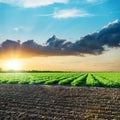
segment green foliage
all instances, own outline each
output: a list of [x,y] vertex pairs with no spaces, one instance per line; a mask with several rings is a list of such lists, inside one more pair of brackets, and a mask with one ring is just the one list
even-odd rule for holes
[[86,81],[85,83],[87,74],[85,74],[81,76],[76,79],[72,82],[71,83],[72,86],[78,86],[85,85]]
[[97,80],[95,78],[91,73],[89,73],[86,81],[86,85],[89,86],[101,86],[100,82]]
[[97,73],[99,74],[94,74],[95,79],[96,79],[100,82],[102,86],[111,87],[120,87],[120,74],[114,73],[113,75],[109,74],[106,73],[105,75],[104,73],[102,74]]
[[27,72],[29,73],[25,72],[20,73],[20,72],[11,73],[3,72],[5,73],[0,73],[0,84],[33,84],[37,85],[38,84],[51,85],[55,84],[56,85],[64,85],[81,86],[94,86],[111,87],[119,87],[120,89],[120,72],[100,72],[88,73],[70,72]]
[[8,81],[9,80],[0,80],[0,84],[6,84]]
[[7,83],[10,84],[18,84],[18,81],[16,80],[8,80]]
[[52,79],[50,80],[45,82],[46,85],[58,84],[58,82],[66,78],[64,77],[60,77],[62,78],[58,78]]
[[77,76],[73,77],[75,76],[64,79],[58,82],[60,83],[57,84],[62,85],[67,85],[71,83],[74,79],[78,78],[78,76],[76,77]]

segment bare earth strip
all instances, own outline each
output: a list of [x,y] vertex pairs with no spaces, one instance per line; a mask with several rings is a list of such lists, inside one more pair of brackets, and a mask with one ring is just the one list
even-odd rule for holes
[[50,86],[20,85],[0,85],[0,120],[120,120],[120,89],[118,88],[107,88],[87,87],[69,87],[61,86],[63,87],[57,86]]

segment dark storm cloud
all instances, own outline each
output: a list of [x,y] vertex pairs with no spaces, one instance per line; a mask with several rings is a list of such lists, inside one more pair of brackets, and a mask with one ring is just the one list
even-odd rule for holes
[[12,40],[7,40],[3,42],[0,47],[0,56],[4,55],[9,52],[12,52],[13,50],[13,52],[19,49],[20,47],[20,43]]
[[22,43],[20,43],[20,41],[7,40],[2,43],[0,47],[0,55],[5,54],[3,53],[11,51],[14,53],[15,51],[19,51],[20,56],[26,55],[26,57],[31,56],[41,56],[66,55],[77,55],[92,54],[97,55],[101,54],[105,51],[105,46],[110,47],[108,48],[116,47],[120,47],[120,22],[117,20],[116,20],[111,23],[110,23],[106,26],[102,28],[99,32],[94,32],[96,33],[89,34],[81,38],[74,43],[71,42],[64,39],[60,39],[58,38],[54,35],[49,39],[47,41],[45,46],[44,44],[44,46],[37,43],[33,40],[29,40]]
[[99,54],[100,54],[105,51],[105,50],[104,46],[113,47],[120,47],[120,22],[117,20],[113,22],[108,24],[108,25],[104,27],[101,31],[90,34],[87,35],[81,38],[81,39],[74,43],[74,47],[75,51],[77,51],[81,53]]
[[58,39],[54,34],[52,38],[51,36],[51,38],[47,40],[46,45],[47,50],[49,50],[49,53],[54,55],[54,54],[58,55],[56,54],[61,55],[73,54],[72,53],[72,49],[73,43],[64,39]]
[[3,50],[7,50],[12,48],[13,49],[17,49],[20,45],[21,44],[17,41],[18,42],[11,40],[8,40],[4,41],[1,45]]

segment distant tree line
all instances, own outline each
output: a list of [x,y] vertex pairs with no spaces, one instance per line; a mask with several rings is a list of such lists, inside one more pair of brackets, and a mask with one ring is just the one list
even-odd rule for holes
[[0,73],[2,70],[2,68],[0,68]]
[[0,72],[5,73],[19,73],[17,72],[22,73],[56,73],[60,72],[58,73],[67,72],[65,71],[45,71],[33,70],[29,70],[25,71],[27,70],[16,71],[12,70],[9,70],[5,71],[1,69],[3,68],[0,68]]

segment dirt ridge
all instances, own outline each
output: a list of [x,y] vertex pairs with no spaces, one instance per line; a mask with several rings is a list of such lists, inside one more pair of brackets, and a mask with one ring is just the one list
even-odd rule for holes
[[0,120],[120,120],[120,89],[118,88],[112,88],[92,87],[80,87],[60,86],[55,86],[23,85],[0,85]]

